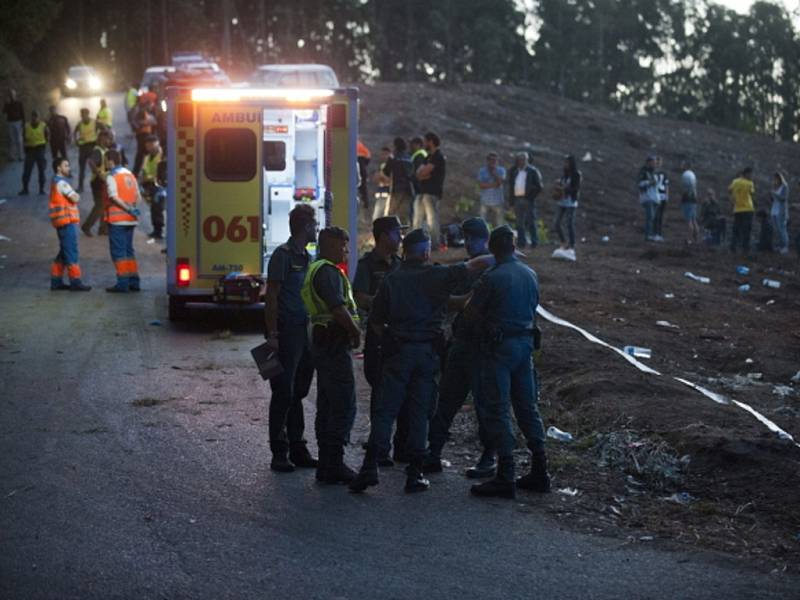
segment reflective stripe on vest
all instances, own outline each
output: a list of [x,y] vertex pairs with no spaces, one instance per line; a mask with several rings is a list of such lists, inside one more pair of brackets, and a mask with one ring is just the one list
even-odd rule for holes
[[111,128],[112,122],[112,114],[110,108],[106,107],[100,109],[97,114],[96,120],[101,123]]
[[40,121],[37,127],[29,123],[25,123],[24,136],[24,147],[38,147],[46,144],[45,130],[46,128],[44,121]]
[[[121,201],[131,207],[135,207],[138,194],[138,185],[135,178],[131,172],[123,168],[115,168],[110,175],[115,181],[117,188],[117,194],[116,199]],[[118,206],[109,199],[106,216],[106,221],[111,224],[128,223],[134,223],[138,222],[137,218]]]
[[93,173],[91,179],[94,180],[99,179],[104,182],[108,173],[107,161],[106,157],[107,155],[108,149],[100,145],[96,145],[94,150],[98,150],[101,154],[101,159],[99,167],[97,174]]
[[312,325],[326,325],[333,321],[333,317],[327,305],[318,294],[313,284],[314,278],[321,267],[329,265],[335,268],[340,275],[342,280],[344,291],[345,307],[351,315],[354,321],[358,321],[357,311],[350,282],[346,275],[331,261],[324,259],[319,259],[311,264],[308,269],[301,292],[301,296]]
[[416,157],[421,155],[423,158],[427,158],[428,155],[426,150],[424,149],[417,149],[411,156],[411,161],[413,162],[416,158]]
[[149,154],[146,154],[144,160],[142,168],[143,180],[145,182],[155,182],[157,174],[158,165],[162,159],[162,152],[159,150],[154,157]]
[[80,121],[78,125],[78,144],[82,145],[96,142],[97,139],[96,124],[91,121],[87,123]]
[[56,176],[51,185],[50,191],[49,214],[53,227],[58,228],[74,223],[79,223],[79,210],[77,204],[72,202],[58,190],[58,183],[61,181],[67,181],[67,179],[60,176]]

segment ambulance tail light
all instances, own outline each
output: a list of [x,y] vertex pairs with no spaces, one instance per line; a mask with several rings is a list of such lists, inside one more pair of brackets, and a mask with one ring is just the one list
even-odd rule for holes
[[191,269],[188,258],[178,258],[176,262],[177,287],[186,287],[190,284],[192,276]]

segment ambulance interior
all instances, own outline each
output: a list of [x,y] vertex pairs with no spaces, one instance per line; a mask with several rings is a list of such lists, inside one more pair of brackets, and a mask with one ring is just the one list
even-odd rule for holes
[[317,210],[317,220],[321,227],[325,226],[325,121],[327,113],[326,106],[322,105],[318,108],[308,109],[264,109],[263,114],[263,180],[262,209],[264,233],[263,273],[267,273],[267,262],[275,248],[286,242],[290,235],[289,224],[289,213],[298,203],[308,203]]

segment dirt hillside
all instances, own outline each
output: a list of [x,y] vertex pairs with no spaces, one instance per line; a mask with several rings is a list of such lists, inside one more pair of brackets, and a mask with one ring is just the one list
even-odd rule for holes
[[[800,548],[800,448],[778,437],[739,405],[717,403],[673,379],[678,376],[754,408],[800,441],[800,383],[791,380],[800,369],[800,279],[797,253],[732,256],[726,249],[686,245],[677,184],[673,187],[667,211],[664,244],[643,243],[643,220],[635,189],[637,171],[648,153],[660,153],[672,180],[678,184],[681,159],[692,159],[701,194],[712,187],[724,204],[728,182],[746,164],[754,166],[758,207],[769,209],[768,182],[776,167],[788,172],[793,193],[793,236],[798,234],[797,177],[800,172],[800,147],[759,136],[689,123],[619,114],[519,88],[471,85],[445,89],[428,85],[385,84],[362,88],[361,136],[374,153],[396,135],[410,136],[432,130],[441,136],[448,164],[442,222],[459,219],[476,210],[477,192],[474,177],[489,149],[500,152],[506,167],[514,150],[531,149],[547,183],[557,178],[564,154],[576,155],[585,180],[577,222],[577,264],[551,260],[552,242],[529,253],[529,263],[539,272],[543,306],[614,346],[635,345],[653,349],[648,365],[662,373],[661,377],[642,373],[610,350],[589,342],[575,332],[542,321],[546,346],[538,364],[545,422],[573,433],[573,443],[550,442],[557,494],[528,500],[564,518],[570,525],[624,536],[627,543],[644,543],[656,536],[752,556],[766,568],[797,569]],[[459,469],[475,457],[476,447],[471,415],[465,413],[450,457]],[[555,212],[548,194],[540,195],[539,214],[549,229]],[[686,270],[711,278],[707,286],[684,277]],[[761,286],[763,277],[781,281],[779,290]],[[736,265],[749,266],[750,276],[737,275]],[[452,248],[441,260],[455,259],[461,252]],[[750,293],[737,292],[742,283],[751,283]]]

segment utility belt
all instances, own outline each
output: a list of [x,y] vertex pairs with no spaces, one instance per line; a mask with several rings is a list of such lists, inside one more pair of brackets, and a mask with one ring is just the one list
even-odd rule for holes
[[311,325],[311,341],[314,346],[323,349],[332,349],[342,345],[348,345],[350,341],[344,328],[332,321],[327,324],[317,324]]
[[444,356],[447,346],[447,341],[443,332],[426,339],[419,339],[407,338],[394,334],[387,329],[384,332],[381,339],[381,354],[383,358],[388,358],[399,353],[403,346],[409,344],[431,344],[434,350],[440,357]]
[[533,346],[536,351],[541,350],[542,338],[542,333],[538,326],[517,330],[505,330],[500,327],[494,327],[490,326],[485,328],[484,332],[480,339],[481,351],[491,351],[498,347],[505,340],[518,338],[531,337],[533,342]]

